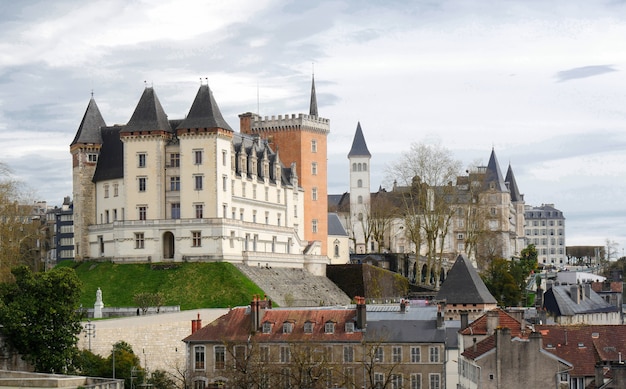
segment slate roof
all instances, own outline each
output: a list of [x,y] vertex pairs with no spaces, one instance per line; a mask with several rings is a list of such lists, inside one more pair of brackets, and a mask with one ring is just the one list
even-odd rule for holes
[[125,127],[123,132],[133,132],[160,131],[173,132],[166,114],[153,88],[151,87],[146,87],[139,101],[131,118]]
[[113,179],[123,178],[124,175],[123,156],[124,145],[120,138],[120,131],[122,127],[117,126],[113,127],[106,127],[101,130],[102,140],[102,147],[98,159],[92,182],[96,183],[96,182]]
[[521,195],[517,185],[513,171],[511,165],[509,164],[506,176],[505,181],[508,185],[511,197],[511,201],[515,202],[524,200],[523,199],[523,195]]
[[315,86],[314,78],[314,74],[312,77],[311,97],[310,102],[310,106],[309,115],[314,116],[318,116],[318,111]]
[[353,141],[351,149],[347,157],[359,156],[363,156],[372,157],[367,147],[363,134],[361,127],[360,122],[358,122],[357,127]]
[[447,332],[445,328],[436,328],[436,320],[382,320],[376,321],[368,320],[366,335],[366,341],[372,342],[395,343],[444,343],[459,338],[453,335],[451,339],[447,339]]
[[[581,285],[555,285],[544,293],[544,308],[548,311],[558,316],[573,316],[579,314],[584,314],[610,312],[614,312],[618,310],[616,307],[608,303],[592,290],[589,291],[589,297],[585,296],[577,303],[571,298],[572,287],[579,289],[585,287]],[[582,293],[584,296],[584,289]]]
[[232,129],[224,119],[218,106],[208,85],[201,85],[194,100],[187,116],[177,128],[177,130],[182,129],[211,128],[219,128],[233,131]]
[[493,182],[495,189],[501,192],[507,192],[509,191],[505,184],[504,178],[500,169],[494,149],[492,150],[489,161],[487,166],[485,178],[485,184],[484,189],[489,189]]
[[497,304],[496,300],[490,293],[482,280],[470,262],[463,255],[459,255],[454,263],[436,296],[436,300],[445,300],[447,304]]
[[335,213],[328,213],[328,236],[346,236],[348,235],[340,221],[339,216]]
[[89,100],[89,103],[74,139],[70,145],[71,146],[78,143],[85,144],[102,144],[102,138],[100,132],[101,127],[105,127],[106,124],[93,97]]

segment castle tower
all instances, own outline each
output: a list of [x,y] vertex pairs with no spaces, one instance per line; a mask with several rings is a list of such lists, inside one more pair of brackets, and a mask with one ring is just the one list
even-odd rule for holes
[[70,146],[70,152],[72,156],[73,196],[74,231],[75,260],[80,261],[88,254],[88,240],[87,227],[96,222],[95,200],[95,186],[92,181],[102,145],[101,127],[107,126],[93,97],[92,96],[77,132]]
[[501,253],[503,258],[510,258],[512,254],[511,241],[510,242],[511,218],[515,216],[511,214],[511,194],[503,176],[493,148],[486,168],[482,194],[483,200],[481,203],[487,208],[484,213],[487,219],[488,229],[495,239],[488,239],[491,245],[495,245],[500,247],[490,247],[488,251]]
[[304,190],[304,238],[310,242],[320,241],[322,255],[327,255],[327,215],[328,211],[327,188],[327,137],[330,130],[330,120],[318,117],[314,79],[313,77],[309,114],[278,115],[264,118],[252,113],[240,114],[240,132],[247,134],[257,134],[262,138],[267,139],[270,145],[276,152],[280,151],[280,159],[286,164],[296,163],[296,170],[300,185]]
[[520,193],[515,178],[511,165],[509,164],[505,180],[510,192],[511,199],[515,212],[515,216],[510,220],[515,223],[512,227],[513,242],[512,243],[513,255],[519,255],[525,247],[525,233],[524,229],[525,225],[525,212],[524,214],[525,206],[524,195]]
[[350,222],[352,238],[355,239],[355,247],[356,253],[366,253],[372,251],[370,247],[365,247],[364,227],[367,223],[367,219],[369,214],[370,198],[370,163],[371,155],[367,147],[362,131],[360,122],[358,122],[351,149],[348,155],[350,171]]

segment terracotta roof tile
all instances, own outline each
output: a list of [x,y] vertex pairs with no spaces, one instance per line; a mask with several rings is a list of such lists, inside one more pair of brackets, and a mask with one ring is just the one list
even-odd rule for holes
[[[507,328],[511,330],[511,337],[520,337],[522,332],[521,327],[521,323],[515,318],[500,308],[496,308],[489,312],[498,312],[498,327],[503,328]],[[483,315],[471,323],[468,327],[461,331],[461,335],[487,335],[487,320],[488,314],[483,314]]]

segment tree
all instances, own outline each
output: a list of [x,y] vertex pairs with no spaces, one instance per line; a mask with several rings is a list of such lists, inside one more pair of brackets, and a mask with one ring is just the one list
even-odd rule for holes
[[[131,388],[135,384],[139,382],[144,382],[145,377],[145,373],[140,364],[140,359],[134,352],[131,345],[124,341],[118,341],[113,346],[111,354],[107,357],[106,362],[107,369],[102,376],[108,377],[112,377],[125,380],[125,387]],[[115,372],[112,371],[114,366]]]
[[8,344],[12,347],[39,372],[67,372],[73,369],[72,362],[78,351],[76,345],[78,335],[81,331],[80,319],[78,311],[81,283],[72,268],[55,268],[48,272],[33,274],[27,266],[20,266],[11,271],[16,282],[2,284],[0,290],[1,301],[0,306],[0,323]]
[[145,315],[150,307],[157,307],[157,314],[160,310],[160,307],[163,306],[165,299],[163,293],[159,292],[155,293],[145,292],[141,292],[134,295],[133,298],[134,303],[141,309],[144,315]]
[[163,370],[156,370],[151,373],[148,383],[155,389],[172,389],[176,388],[176,384],[171,375],[171,374]]
[[521,293],[518,282],[513,273],[520,273],[516,270],[512,271],[516,267],[515,262],[500,258],[496,258],[488,264],[486,269],[481,275],[484,282],[490,292],[496,299],[500,306],[517,306],[521,298]]
[[[438,144],[433,145],[413,143],[410,148],[409,152],[403,153],[398,161],[390,166],[388,173],[394,182],[399,182],[411,189],[404,191],[404,207],[403,211],[407,224],[407,236],[413,238],[418,256],[423,242],[427,247],[427,273],[429,274],[434,270],[435,280],[439,281],[439,273],[442,261],[443,244],[450,228],[450,221],[455,210],[453,204],[457,203],[455,183],[461,167],[461,162],[453,158],[451,152]],[[420,231],[413,231],[416,227]]]

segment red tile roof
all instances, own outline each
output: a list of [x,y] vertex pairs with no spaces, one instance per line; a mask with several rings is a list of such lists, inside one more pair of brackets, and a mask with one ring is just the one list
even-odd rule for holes
[[473,345],[465,349],[465,351],[461,354],[465,357],[471,359],[475,359],[496,347],[495,337],[496,336],[492,335]]
[[[516,318],[499,308],[495,308],[489,312],[498,312],[498,327],[503,328],[510,328],[512,337],[519,337],[521,334],[521,323]],[[468,327],[461,331],[461,335],[487,335],[487,321],[488,313],[486,313],[471,323]]]
[[[265,342],[293,342],[304,341],[325,342],[329,341],[338,342],[360,342],[364,334],[356,329],[351,333],[345,332],[345,322],[355,323],[356,309],[311,309],[266,309],[261,323],[268,322],[273,324],[270,333],[264,333],[260,329],[254,334],[256,341]],[[249,308],[241,307],[233,309],[226,314],[182,340],[188,342],[246,342],[252,330],[252,320]],[[335,323],[334,334],[325,333],[325,324],[328,320]],[[294,323],[292,333],[283,333],[283,325],[286,321]],[[308,321],[314,323],[312,333],[304,333],[304,324]]]

